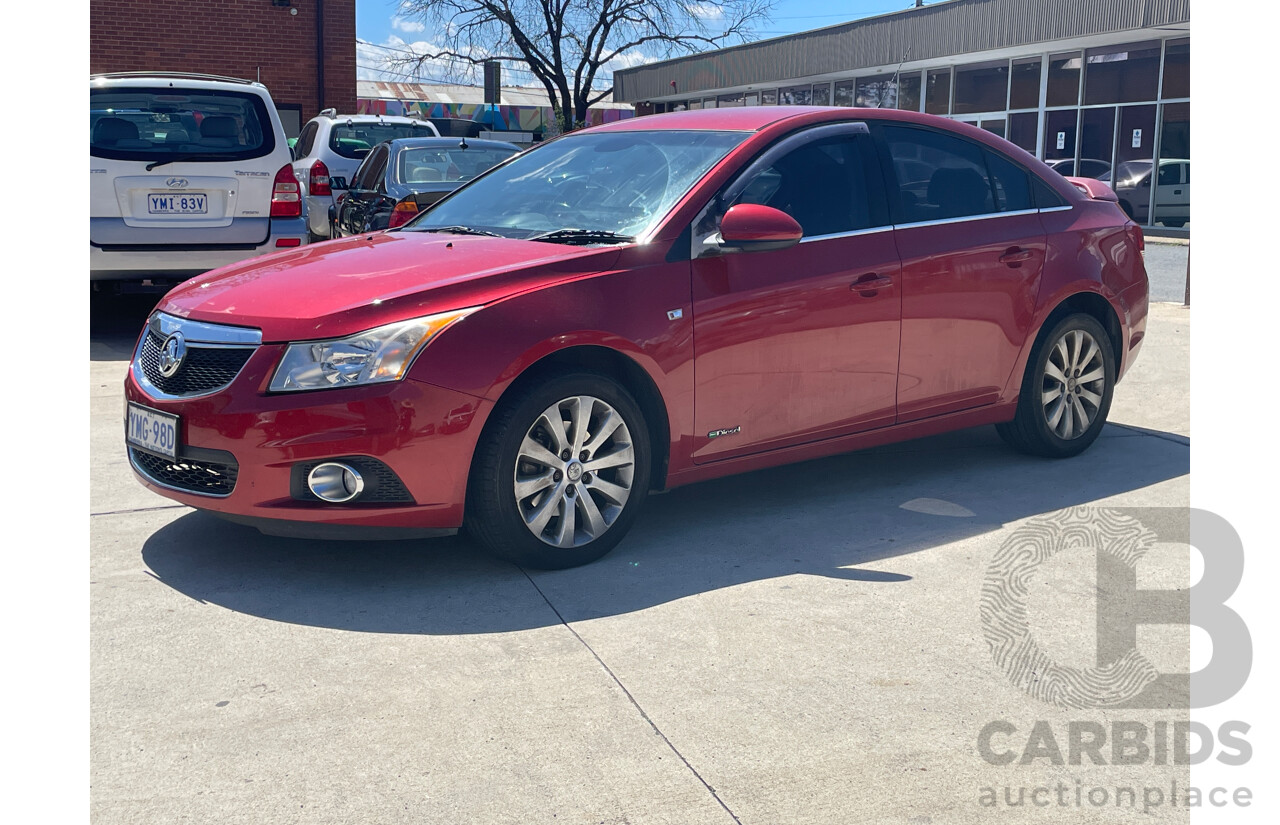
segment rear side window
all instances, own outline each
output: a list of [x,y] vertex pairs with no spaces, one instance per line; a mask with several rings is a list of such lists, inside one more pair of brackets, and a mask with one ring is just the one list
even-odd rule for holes
[[431,125],[425,122],[409,124],[363,123],[355,123],[335,122],[330,133],[329,145],[331,150],[343,157],[354,159],[364,158],[374,146],[382,142],[395,139],[419,137],[435,137],[436,133]]
[[295,154],[297,158],[302,158],[310,155],[318,130],[318,125],[314,120],[305,126],[297,142],[295,149]]
[[117,89],[91,89],[90,135],[92,156],[111,159],[149,161],[167,160],[214,161],[242,160],[267,156],[276,149],[272,123],[263,99],[255,94],[229,91],[170,88],[121,88]]
[[896,183],[901,222],[906,223],[951,219],[1033,209],[1029,173],[1019,165],[982,146],[955,136],[926,129],[886,125],[883,130]]

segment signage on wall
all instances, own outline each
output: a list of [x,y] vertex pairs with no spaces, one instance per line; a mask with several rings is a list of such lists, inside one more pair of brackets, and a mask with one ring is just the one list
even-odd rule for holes
[[1132,148],[1140,148],[1142,141],[1142,129],[1132,129],[1132,139],[1131,144]]
[[1056,144],[1056,148],[1060,150],[1065,149],[1066,131],[1060,131],[1057,133]]

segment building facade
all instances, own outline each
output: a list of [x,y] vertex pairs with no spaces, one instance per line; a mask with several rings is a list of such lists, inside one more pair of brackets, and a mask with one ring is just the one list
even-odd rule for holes
[[134,71],[176,71],[214,74],[261,81],[271,93],[290,137],[297,136],[303,123],[324,108],[333,107],[342,112],[356,111],[355,0],[218,0],[214,2],[176,3],[157,0],[94,0],[90,9],[90,73]]
[[1000,135],[1065,173],[1104,179],[1115,189],[1128,213],[1143,225],[1189,231],[1190,87],[1189,0],[1081,0],[1063,5],[1035,0],[952,0],[788,36],[622,70],[615,74],[615,101],[635,103],[638,114],[724,106],[801,104],[910,109],[963,121]]

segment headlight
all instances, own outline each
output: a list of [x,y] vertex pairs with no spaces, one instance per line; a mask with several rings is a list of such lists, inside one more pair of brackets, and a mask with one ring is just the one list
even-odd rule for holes
[[417,353],[445,328],[475,311],[478,307],[464,309],[391,324],[341,339],[290,344],[275,373],[270,385],[270,391],[299,391],[352,386],[401,380]]

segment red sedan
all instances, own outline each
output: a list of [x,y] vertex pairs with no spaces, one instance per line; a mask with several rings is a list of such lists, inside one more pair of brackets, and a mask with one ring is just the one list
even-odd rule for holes
[[1052,458],[1076,455],[1096,440],[1116,387],[1143,339],[1148,297],[1140,231],[1098,182],[1068,181],[1008,142],[963,124],[903,111],[755,106],[637,118],[567,135],[514,157],[463,187],[402,228],[304,247],[206,273],[167,294],[147,323],[126,380],[128,456],[141,483],[164,496],[274,533],[331,537],[468,533],[503,557],[531,566],[563,568],[599,558],[624,538],[649,491],[980,424],[994,424],[1015,449]]

